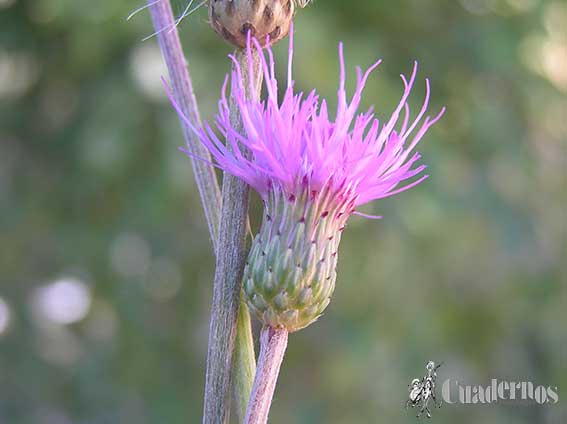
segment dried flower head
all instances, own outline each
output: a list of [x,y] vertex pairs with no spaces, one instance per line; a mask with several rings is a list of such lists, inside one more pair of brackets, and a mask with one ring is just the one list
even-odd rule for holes
[[212,28],[227,41],[238,47],[245,47],[249,32],[263,44],[268,40],[272,43],[277,42],[288,34],[295,10],[295,2],[291,0],[209,0],[209,16]]
[[336,117],[330,117],[326,100],[320,100],[315,90],[307,94],[294,92],[292,74],[293,40],[290,36],[287,84],[280,102],[272,50],[267,48],[268,61],[262,53],[260,43],[254,39],[248,43],[249,58],[254,48],[260,52],[267,95],[266,101],[251,101],[246,98],[237,61],[231,80],[234,95],[246,133],[241,134],[231,126],[227,96],[228,75],[225,82],[215,126],[226,141],[226,146],[207,123],[201,128],[194,128],[186,117],[182,116],[211,153],[220,168],[244,180],[259,193],[265,204],[263,223],[253,242],[245,270],[243,285],[248,305],[264,324],[293,331],[303,328],[318,318],[328,304],[335,285],[338,248],[341,234],[349,217],[357,213],[356,208],[372,201],[400,193],[422,182],[428,175],[422,175],[425,165],[417,165],[421,155],[413,151],[428,129],[440,119],[444,109],[435,117],[426,116],[431,87],[426,79],[426,98],[416,117],[411,120],[408,99],[416,78],[417,64],[409,78],[401,75],[404,88],[401,100],[388,120],[379,122],[372,110],[357,113],[363,90],[370,75],[381,62],[376,62],[364,73],[357,67],[357,84],[353,95],[349,100],[345,88],[345,70],[342,43],[339,47],[340,77]]

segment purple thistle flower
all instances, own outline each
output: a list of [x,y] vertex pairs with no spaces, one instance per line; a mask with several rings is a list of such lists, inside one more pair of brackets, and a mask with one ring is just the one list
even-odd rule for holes
[[345,71],[343,45],[339,45],[340,76],[337,111],[334,120],[329,115],[327,102],[320,99],[314,90],[307,94],[295,93],[292,75],[293,29],[290,34],[288,67],[286,89],[280,102],[273,53],[267,46],[267,61],[257,40],[250,39],[247,46],[250,67],[252,49],[257,49],[260,54],[267,96],[265,101],[253,101],[246,98],[239,65],[231,55],[235,68],[231,76],[234,99],[238,107],[245,133],[241,135],[231,124],[227,91],[229,76],[225,80],[215,124],[226,145],[208,124],[196,129],[172,99],[175,109],[207,148],[220,168],[244,180],[258,192],[264,201],[266,213],[260,231],[253,244],[244,276],[244,290],[249,306],[265,324],[294,331],[314,321],[326,307],[334,288],[337,251],[341,232],[351,214],[357,214],[371,218],[379,218],[356,212],[356,208],[369,202],[397,194],[416,186],[429,176],[421,174],[426,166],[417,164],[421,156],[414,150],[424,135],[443,115],[445,108],[435,117],[425,116],[430,98],[430,85],[427,79],[425,100],[417,116],[411,120],[408,99],[416,79],[417,62],[409,78],[401,75],[404,88],[401,100],[389,119],[381,123],[371,109],[363,113],[358,112],[363,90],[370,75],[382,62],[378,61],[364,72],[357,67],[357,84],[353,95],[349,100],[345,88]]
[[[340,84],[338,92],[338,109],[334,120],[330,118],[326,100],[320,101],[314,89],[306,96],[302,93],[294,93],[292,75],[293,43],[290,35],[287,85],[283,99],[280,103],[272,49],[267,47],[269,62],[261,54],[265,83],[268,95],[267,101],[251,101],[246,99],[238,64],[232,55],[236,70],[232,74],[235,100],[238,105],[246,133],[242,136],[231,125],[227,95],[228,75],[225,81],[215,125],[232,149],[227,148],[208,124],[196,130],[173,102],[176,110],[199,137],[222,169],[246,181],[266,200],[273,187],[279,187],[291,195],[295,194],[298,186],[308,184],[311,190],[320,192],[327,186],[338,195],[348,196],[355,207],[402,192],[422,182],[427,174],[410,183],[405,182],[422,173],[426,165],[415,166],[421,155],[413,150],[429,128],[441,118],[445,108],[435,117],[425,117],[430,95],[430,83],[426,78],[426,96],[421,110],[410,126],[410,111],[408,99],[417,75],[417,61],[409,80],[401,74],[404,90],[401,100],[388,121],[381,125],[372,110],[357,115],[362,93],[368,78],[382,61],[377,61],[364,73],[357,67],[357,85],[354,95],[348,100],[345,88],[345,71],[342,42],[339,46],[340,70]],[[249,43],[248,52],[253,48],[261,50],[257,40],[252,39],[253,47]],[[242,147],[253,153],[248,159]],[[401,119],[399,130],[394,129]]]

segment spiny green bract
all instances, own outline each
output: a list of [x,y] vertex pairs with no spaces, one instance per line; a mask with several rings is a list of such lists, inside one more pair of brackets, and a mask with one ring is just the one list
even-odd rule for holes
[[328,305],[335,286],[336,276],[337,254],[341,231],[345,220],[341,218],[341,214],[329,201],[313,202],[307,196],[284,198],[280,195],[271,196],[260,230],[253,243],[244,272],[243,286],[246,300],[250,309],[263,324],[276,328],[285,328],[291,332],[304,328],[316,320]]

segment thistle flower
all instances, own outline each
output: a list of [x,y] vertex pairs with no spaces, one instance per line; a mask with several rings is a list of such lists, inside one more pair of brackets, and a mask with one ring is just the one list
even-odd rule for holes
[[[219,167],[245,181],[259,193],[264,203],[263,223],[253,242],[244,272],[243,285],[245,298],[252,312],[268,327],[285,329],[290,332],[301,329],[316,320],[328,305],[335,286],[338,250],[341,234],[350,216],[354,214],[376,218],[357,212],[357,208],[369,202],[398,194],[421,183],[428,176],[422,174],[426,165],[417,165],[421,155],[414,150],[423,136],[442,116],[444,109],[435,117],[425,116],[430,98],[430,85],[427,79],[425,100],[416,117],[411,120],[408,98],[416,80],[417,62],[409,78],[401,75],[404,89],[400,102],[388,119],[381,123],[371,110],[358,114],[362,93],[369,76],[380,65],[379,60],[364,72],[358,67],[356,89],[351,99],[346,96],[343,45],[339,45],[340,78],[336,116],[331,118],[326,100],[320,100],[315,90],[307,94],[294,92],[294,82],[292,76],[293,39],[290,35],[287,84],[280,102],[272,50],[267,48],[268,59],[260,53],[267,94],[266,101],[251,101],[246,99],[239,66],[235,59],[235,70],[231,76],[234,99],[238,107],[246,133],[242,134],[231,126],[227,96],[228,76],[225,81],[215,123],[226,144],[219,139],[209,124],[195,129],[174,102],[176,110],[208,149]],[[255,39],[249,39],[247,50],[250,57],[254,48],[261,52],[261,44]]]

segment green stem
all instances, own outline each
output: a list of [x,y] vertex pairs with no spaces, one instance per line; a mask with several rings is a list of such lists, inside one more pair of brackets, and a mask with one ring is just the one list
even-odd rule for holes
[[256,362],[250,315],[247,305],[243,300],[240,306],[237,323],[237,334],[235,348],[235,354],[233,366],[233,394],[235,402],[238,421],[240,423],[244,422],[247,407],[251,392],[256,371]]

